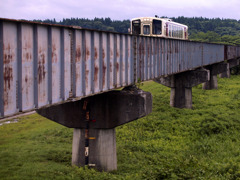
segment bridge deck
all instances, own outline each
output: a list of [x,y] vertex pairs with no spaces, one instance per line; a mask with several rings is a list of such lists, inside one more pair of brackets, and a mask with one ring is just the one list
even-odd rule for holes
[[70,99],[79,99],[83,97],[88,96],[133,84],[139,79],[145,81],[159,77],[177,73],[220,62],[229,59],[240,57],[240,47],[179,40],[150,37],[132,36],[132,35],[83,29],[77,27],[67,26],[63,26],[12,20],[6,19],[0,19],[0,118],[13,115],[19,112],[29,111],[44,106],[67,101]]

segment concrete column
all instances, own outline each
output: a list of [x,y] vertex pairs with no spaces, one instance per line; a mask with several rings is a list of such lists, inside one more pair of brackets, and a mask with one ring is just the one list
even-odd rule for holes
[[171,88],[170,105],[170,106],[180,108],[186,108],[191,109],[192,107],[192,87],[202,83],[208,80],[209,80],[209,75],[210,71],[205,69],[196,69],[198,70],[184,72],[170,76],[160,78],[153,80],[156,82],[164,85]]
[[239,59],[232,59],[228,60],[226,64],[227,64],[227,71],[224,72],[219,75],[220,78],[230,78],[231,74],[231,68],[232,68],[239,65]]
[[82,166],[87,165],[91,167],[93,167],[100,171],[109,171],[116,170],[117,168],[117,163],[116,144],[116,140],[115,129],[90,129],[89,131],[88,146],[86,146],[85,129],[79,129],[75,128],[73,134],[72,156],[72,164],[78,166]]
[[227,71],[224,72],[219,74],[219,77],[222,78],[230,78],[230,67],[228,62],[227,65]]
[[212,75],[211,73],[210,78],[210,80],[206,82],[203,83],[202,89],[207,90],[217,89],[218,87],[217,79],[217,75]]
[[192,88],[184,87],[175,87],[171,88],[170,102],[170,106],[180,108],[186,108],[191,109],[192,107]]
[[216,89],[218,88],[217,79],[217,75],[223,73],[227,72],[229,68],[229,64],[227,63],[216,63],[218,64],[214,64],[206,67],[204,67],[210,71],[210,77],[209,81],[204,82],[202,88],[202,89],[207,90]]

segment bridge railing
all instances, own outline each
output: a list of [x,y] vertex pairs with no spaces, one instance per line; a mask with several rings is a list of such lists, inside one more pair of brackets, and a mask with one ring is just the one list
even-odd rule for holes
[[230,59],[240,57],[240,51],[239,47],[179,40],[159,38],[135,36],[110,32],[82,29],[78,27],[54,25],[4,19],[0,19],[0,118],[13,115],[19,112],[28,111],[37,108],[57,103],[62,103],[71,99],[80,99],[83,97],[88,96],[133,84],[138,80],[144,81],[153,79],[162,76],[173,74],[224,61],[226,59]]

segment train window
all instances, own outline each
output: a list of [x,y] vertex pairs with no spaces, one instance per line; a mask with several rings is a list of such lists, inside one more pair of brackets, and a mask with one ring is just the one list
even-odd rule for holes
[[143,34],[145,35],[149,35],[150,33],[150,25],[144,25],[143,28]]
[[136,20],[132,21],[132,34],[139,35],[141,31],[139,30],[141,29],[140,26],[141,28],[140,24],[141,26],[140,20]]
[[155,34],[160,35],[162,34],[162,21],[158,20],[153,20],[153,26],[152,30],[153,32],[151,33]]

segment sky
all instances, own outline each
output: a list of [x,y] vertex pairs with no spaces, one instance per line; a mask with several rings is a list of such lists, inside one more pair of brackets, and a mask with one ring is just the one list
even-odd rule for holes
[[189,17],[199,17],[233,19],[240,20],[240,0],[163,0],[94,0],[0,0],[0,18],[19,19],[31,20],[36,19],[40,20],[51,19],[55,18],[58,22],[64,18],[87,18],[92,19],[96,17],[101,18],[109,17],[113,20],[119,20],[130,19],[138,17],[153,16],[157,15],[159,16],[176,17],[180,16]]

